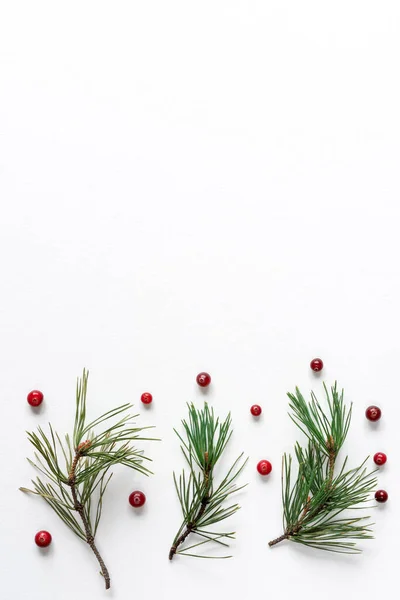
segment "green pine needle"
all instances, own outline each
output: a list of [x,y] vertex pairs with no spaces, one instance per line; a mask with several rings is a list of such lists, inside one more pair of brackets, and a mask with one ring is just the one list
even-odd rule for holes
[[[243,458],[243,453],[238,457],[218,485],[214,482],[214,470],[232,435],[230,413],[222,423],[215,415],[206,402],[203,409],[199,410],[192,404],[188,404],[189,419],[182,421],[184,436],[175,431],[181,443],[181,449],[188,466],[188,471],[183,470],[179,477],[173,474],[174,483],[183,514],[183,521],[174,539],[169,555],[171,561],[175,554],[205,558],[230,558],[230,556],[213,556],[188,553],[187,550],[214,542],[218,545],[228,547],[226,540],[234,539],[234,532],[214,532],[206,528],[221,522],[233,515],[240,508],[237,503],[230,504],[230,496],[246,486],[244,485],[238,487],[236,482],[248,460]],[[181,548],[189,534],[195,534],[203,539],[197,543]]]
[[[86,405],[88,372],[84,370],[82,378],[78,378],[76,390],[76,405],[74,429],[71,437],[67,434],[63,440],[50,424],[48,434],[39,426],[36,432],[27,432],[28,438],[35,450],[34,455],[35,461],[27,460],[42,476],[32,480],[33,489],[21,487],[21,491],[41,496],[62,520],[76,535],[89,544],[98,559],[107,589],[110,585],[110,578],[106,567],[94,543],[102,512],[104,496],[112,475],[109,470],[115,465],[124,465],[146,475],[151,473],[143,463],[149,459],[133,445],[135,442],[152,439],[143,436],[143,431],[149,427],[136,427],[133,421],[138,415],[131,415],[128,411],[132,408],[132,404],[125,404],[107,412],[91,422],[86,423]],[[103,424],[103,429],[97,429]]]
[[307,403],[297,387],[295,394],[287,394],[290,400],[291,418],[308,439],[308,445],[304,448],[297,442],[295,446],[295,454],[297,466],[296,473],[293,475],[293,458],[289,455],[283,455],[282,474],[283,534],[268,544],[272,547],[285,539],[318,549],[349,554],[355,554],[361,551],[353,540],[372,539],[370,517],[354,517],[346,511],[365,507],[376,484],[375,471],[369,473],[365,467],[366,459],[358,468],[348,469],[346,456],[339,470],[337,463],[337,458],[347,436],[351,420],[351,409],[345,405],[343,389],[339,394],[336,382],[329,392],[324,383],[328,411],[324,412],[314,393],[311,391],[311,401]]

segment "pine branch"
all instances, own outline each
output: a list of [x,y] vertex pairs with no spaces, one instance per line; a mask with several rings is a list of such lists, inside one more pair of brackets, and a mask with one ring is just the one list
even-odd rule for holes
[[[49,423],[49,435],[39,426],[37,432],[27,432],[29,440],[36,450],[34,454],[36,461],[27,460],[45,477],[44,481],[39,477],[32,481],[34,489],[20,488],[20,490],[41,496],[72,531],[88,544],[98,560],[107,590],[110,586],[110,578],[108,570],[95,543],[95,538],[102,513],[103,497],[112,476],[109,471],[113,465],[121,464],[147,475],[151,473],[142,463],[150,460],[131,444],[139,440],[149,440],[141,434],[148,427],[134,427],[133,419],[139,415],[129,415],[130,404],[125,404],[107,412],[90,423],[86,423],[86,402],[88,373],[84,369],[83,376],[77,381],[75,421],[72,439],[67,433],[64,443]],[[94,431],[101,423],[107,423],[107,428],[100,432]],[[119,420],[115,423],[113,419],[118,416]]]
[[337,517],[346,510],[360,508],[369,500],[370,493],[376,485],[375,472],[368,473],[365,467],[365,461],[355,469],[347,470],[347,456],[344,460],[338,474],[336,474],[338,454],[347,436],[351,419],[351,405],[348,409],[344,402],[343,389],[339,394],[336,382],[330,393],[324,384],[329,413],[324,412],[314,393],[311,393],[311,401],[307,403],[297,387],[295,395],[289,394],[291,412],[290,416],[308,439],[308,446],[304,449],[297,443],[295,447],[295,453],[297,461],[297,476],[293,484],[292,457],[285,454],[283,458],[282,473],[282,492],[284,533],[268,543],[270,547],[274,546],[283,541],[288,540],[315,548],[342,553],[360,553],[356,543],[350,540],[368,539],[372,538],[369,517]]
[[[179,554],[204,558],[228,558],[227,556],[215,557],[187,553],[187,550],[213,542],[223,546],[229,546],[223,539],[234,539],[234,532],[218,532],[208,531],[208,527],[224,520],[236,512],[239,508],[238,503],[226,507],[225,502],[233,494],[246,486],[237,487],[236,482],[248,459],[243,460],[243,452],[236,460],[218,486],[215,486],[214,475],[214,470],[232,435],[230,413],[222,423],[214,416],[214,412],[205,402],[203,410],[197,410],[192,403],[188,405],[189,413],[189,421],[182,420],[185,438],[175,431],[181,443],[181,449],[189,468],[188,475],[184,470],[178,480],[174,472],[174,482],[183,513],[183,522],[175,537],[169,553],[169,559],[172,560],[175,554]],[[205,539],[186,548],[180,549],[188,537],[192,533]]]

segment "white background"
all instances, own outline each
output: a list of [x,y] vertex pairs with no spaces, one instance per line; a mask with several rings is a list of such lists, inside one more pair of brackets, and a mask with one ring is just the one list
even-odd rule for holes
[[[398,1],[340,0],[261,0],[33,1],[3,0],[0,11],[0,199],[0,297],[1,497],[1,596],[8,599],[86,599],[262,598],[267,597],[308,599],[323,591],[324,599],[392,597],[397,584],[400,495],[398,428],[399,309],[400,7]],[[299,436],[288,417],[286,392],[299,385],[305,393],[323,387],[307,366],[315,355],[325,359],[324,379],[345,387],[347,401],[354,401],[354,415],[347,448],[352,466],[380,449],[388,453],[388,464],[379,472],[379,486],[388,489],[390,502],[373,510],[376,540],[364,543],[362,557],[333,556],[284,543],[270,551],[266,542],[281,533],[280,459]],[[108,492],[97,540],[111,572],[113,588],[106,594],[93,555],[40,500],[16,491],[34,475],[24,458],[32,453],[24,432],[49,421],[62,433],[72,428],[75,379],[84,366],[90,369],[89,406],[91,417],[127,400],[138,406],[142,391],[154,393],[153,407],[142,410],[141,423],[155,425],[163,443],[147,445],[155,474],[150,480],[118,468]],[[231,409],[235,428],[228,459],[243,450],[251,457],[243,480],[251,484],[239,497],[243,509],[229,523],[237,532],[232,561],[210,561],[179,557],[169,564],[167,554],[181,518],[170,474],[184,465],[172,429],[185,414],[185,403],[204,399],[194,380],[200,370],[209,370],[214,380],[206,396],[221,416]],[[32,387],[44,390],[46,400],[40,413],[30,410],[25,396]],[[54,542],[47,553],[39,552],[32,539],[40,528],[51,530]],[[128,494],[139,487],[148,495],[145,509],[140,514],[127,505]],[[363,414],[370,403],[380,404],[384,415],[378,427],[370,427]],[[275,469],[267,480],[260,479],[254,467],[261,457],[270,459]],[[263,418],[256,424],[248,409],[256,401],[264,407]]]

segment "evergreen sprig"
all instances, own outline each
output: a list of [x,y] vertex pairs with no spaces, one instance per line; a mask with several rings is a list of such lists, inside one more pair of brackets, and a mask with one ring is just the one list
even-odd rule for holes
[[[192,404],[188,404],[189,419],[182,421],[184,432],[183,437],[174,429],[181,443],[181,449],[189,468],[187,472],[183,471],[179,477],[173,474],[176,489],[183,513],[183,521],[175,537],[169,553],[170,561],[177,554],[202,558],[230,558],[230,556],[212,556],[194,553],[189,551],[212,542],[224,547],[228,547],[226,540],[234,539],[235,532],[224,531],[218,532],[208,529],[233,515],[240,508],[238,504],[226,503],[232,494],[246,486],[237,487],[236,481],[245,466],[247,459],[243,459],[243,453],[237,458],[221,481],[217,484],[214,478],[214,470],[232,435],[230,412],[222,423],[214,414],[214,410],[204,403],[204,408],[199,410]],[[196,534],[200,541],[180,549],[185,540],[191,533]]]
[[375,471],[369,473],[365,466],[367,458],[359,467],[352,469],[347,468],[348,457],[344,459],[340,469],[337,465],[337,458],[345,440],[350,426],[352,408],[345,405],[343,389],[340,393],[335,382],[330,395],[325,383],[324,387],[329,411],[324,412],[314,393],[311,393],[311,401],[307,403],[297,387],[295,394],[289,394],[291,412],[290,416],[308,439],[308,445],[304,448],[298,443],[294,446],[297,465],[297,476],[295,480],[293,474],[293,458],[289,455],[283,455],[282,478],[282,494],[284,534],[268,543],[273,546],[286,539],[314,548],[335,552],[350,554],[360,552],[356,542],[351,540],[363,540],[372,538],[371,524],[366,516],[356,517],[344,511],[361,508],[369,500],[370,494],[376,485]]
[[[35,449],[34,455],[36,463],[28,458],[29,463],[39,471],[43,477],[32,480],[33,489],[21,488],[19,490],[41,496],[72,531],[89,545],[99,562],[106,589],[110,588],[110,578],[108,570],[95,544],[95,538],[101,517],[104,495],[112,475],[109,470],[116,464],[125,465],[145,475],[152,473],[144,466],[143,461],[149,461],[142,451],[135,448],[132,443],[137,441],[151,439],[142,436],[142,432],[150,427],[136,427],[132,420],[138,416],[129,414],[132,404],[125,404],[107,412],[89,423],[86,422],[86,404],[88,372],[84,370],[82,378],[78,378],[76,390],[76,407],[74,428],[72,438],[67,433],[63,441],[50,423],[48,435],[40,426],[36,432],[27,432],[29,440]],[[99,425],[103,425],[103,429],[98,431]]]

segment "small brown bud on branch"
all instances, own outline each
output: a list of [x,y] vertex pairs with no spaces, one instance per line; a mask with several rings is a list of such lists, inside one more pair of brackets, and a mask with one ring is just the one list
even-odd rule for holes
[[77,448],[77,452],[80,452],[81,454],[90,448],[92,444],[92,442],[91,440],[87,440],[80,443]]

